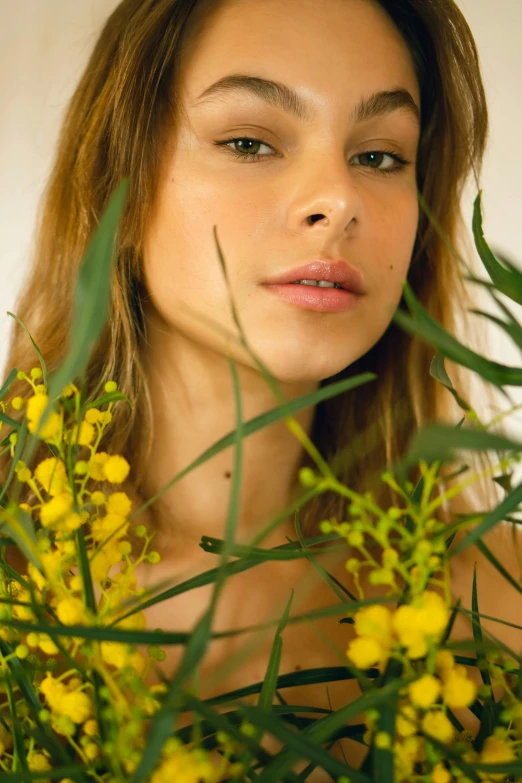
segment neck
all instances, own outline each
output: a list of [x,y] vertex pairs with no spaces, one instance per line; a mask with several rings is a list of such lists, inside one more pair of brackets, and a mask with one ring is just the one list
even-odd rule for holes
[[[148,377],[154,419],[152,456],[143,483],[144,495],[151,497],[213,444],[235,428],[236,416],[232,377],[227,357],[186,337],[179,332],[167,331],[152,317],[149,322],[145,367]],[[153,547],[171,562],[188,563],[201,557],[199,545],[202,534],[223,539],[233,477],[234,447],[229,446],[178,481],[150,507],[156,533]],[[292,501],[298,488],[298,471],[303,454],[302,446],[282,420],[263,429],[243,440],[241,487],[236,534],[236,542],[247,543]],[[244,422],[278,405],[275,395],[257,370],[236,361]],[[294,399],[317,388],[318,383],[279,384],[286,400]],[[271,546],[286,543],[286,535],[296,536],[292,520],[287,518],[265,542]],[[310,433],[314,412],[312,407],[295,415],[304,432]]]

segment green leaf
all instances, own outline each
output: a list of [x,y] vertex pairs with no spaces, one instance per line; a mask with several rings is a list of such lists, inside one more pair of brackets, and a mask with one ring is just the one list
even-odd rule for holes
[[[486,657],[483,652],[483,638],[479,614],[477,583],[476,564],[474,570],[472,593],[472,615],[471,619],[473,632],[473,637],[476,643],[478,667],[484,684],[490,687],[492,685]],[[474,744],[475,750],[480,750],[484,739],[493,733],[495,717],[495,705],[494,698],[491,691],[491,695],[484,700],[484,708],[479,732],[475,738]]]
[[[31,334],[26,326],[21,320],[18,316],[8,311],[7,315],[15,319],[18,324],[24,329],[28,336],[32,344],[39,361],[42,371],[43,376],[42,380],[44,385],[47,386],[48,380],[48,376],[46,363],[40,351]],[[2,397],[1,392],[0,394],[0,400]]]
[[447,373],[444,362],[444,356],[439,353],[436,353],[430,367],[430,375],[438,381],[451,392],[459,406],[465,411],[471,410],[469,404],[464,400],[460,396],[454,387]]
[[[228,735],[237,741],[245,745],[250,752],[263,764],[267,763],[271,757],[264,749],[246,735],[241,732],[239,728],[229,719],[234,713],[230,713],[224,715],[215,711],[209,706],[209,702],[203,702],[191,693],[185,692],[183,696],[186,704],[188,708],[204,717],[216,730],[223,730]],[[279,780],[297,781],[297,777],[294,773],[289,773]],[[242,711],[243,704],[240,708]]]
[[481,203],[481,197],[482,191],[480,190],[475,200],[472,225],[475,242],[476,247],[482,262],[486,269],[493,283],[500,291],[518,304],[522,304],[522,275],[513,265],[506,261],[504,266],[499,262],[490,249],[484,237],[482,220]]
[[[372,373],[365,373],[353,378],[345,379],[319,388],[315,391],[275,407],[264,413],[244,423],[243,432],[245,438],[274,423],[325,400],[332,398],[376,379],[376,375]],[[232,431],[212,445],[188,466],[165,484],[155,495],[150,498],[131,516],[130,521],[141,515],[145,509],[149,507],[176,483],[193,470],[234,443],[235,431]]]
[[[267,667],[258,702],[258,708],[271,712],[275,693],[277,689],[277,683],[281,661],[283,641],[282,638],[282,632],[287,623],[294,594],[292,590],[285,609],[277,627]],[[250,752],[247,748],[241,760],[247,770],[250,765],[252,757]],[[262,737],[262,730],[258,728],[252,739],[259,744]]]
[[4,639],[0,638],[0,650],[4,658],[11,656],[7,664],[15,679],[17,685],[29,708],[32,718],[38,729],[35,734],[40,745],[47,750],[54,760],[61,759],[61,763],[67,763],[68,757],[65,751],[56,738],[49,724],[42,723],[40,719],[39,714],[42,708],[42,704],[35,691],[31,680],[24,666],[20,660],[16,655],[12,655],[13,649]]
[[18,439],[14,451],[13,457],[5,484],[0,495],[0,501],[2,501],[6,494],[15,473],[16,466],[21,457],[21,455],[25,445],[27,437],[27,421],[24,417],[18,433]]
[[113,403],[120,401],[124,401],[128,403],[131,408],[133,407],[131,402],[129,398],[125,395],[118,391],[108,393],[100,397],[93,401],[88,402],[84,405],[84,409],[87,410],[91,408],[99,408],[103,405]]
[[481,310],[473,309],[469,312],[480,316],[489,320],[500,327],[504,331],[520,350],[522,350],[522,330],[518,324],[508,323],[490,313]]
[[432,317],[417,300],[409,283],[405,280],[404,287],[404,298],[416,318],[412,317],[402,310],[397,310],[392,319],[406,331],[417,336],[424,341],[433,346],[444,356],[463,366],[467,367],[498,387],[522,385],[522,369],[503,365],[489,360],[464,346],[439,324]]
[[0,530],[5,534],[9,535],[23,553],[26,558],[33,564],[38,571],[43,572],[43,567],[41,562],[37,545],[37,539],[32,520],[30,515],[13,503],[9,503],[6,509],[0,509]]
[[85,779],[85,767],[77,764],[55,768],[41,772],[8,773],[2,772],[1,783],[28,783],[28,781],[42,781],[48,778],[55,780],[60,780],[67,777],[74,779],[81,780]]
[[433,462],[437,460],[446,461],[453,461],[456,457],[455,450],[460,449],[475,450],[505,450],[522,451],[522,443],[513,440],[502,435],[489,432],[485,430],[461,428],[457,430],[452,426],[440,424],[428,424],[415,433],[411,441],[404,460],[405,464],[416,464],[422,460]]
[[49,396],[51,401],[58,396],[66,385],[81,376],[88,364],[92,350],[105,325],[108,314],[113,264],[115,260],[115,242],[121,215],[124,208],[128,190],[128,180],[123,180],[110,199],[101,219],[97,230],[82,261],[77,282],[70,342],[66,359],[50,379]]
[[137,631],[100,626],[66,625],[55,625],[47,623],[28,622],[10,618],[3,618],[2,622],[5,626],[19,629],[24,631],[49,634],[52,638],[73,636],[78,638],[100,642],[105,641],[119,642],[131,645],[141,644],[166,646],[173,645],[187,645],[192,635],[187,632]]
[[[411,678],[405,679],[388,684],[382,688],[369,690],[347,705],[318,721],[309,729],[302,731],[300,736],[306,739],[305,746],[309,743],[320,743],[328,741],[335,732],[343,726],[346,722],[369,709],[378,708],[394,697],[397,692],[408,684]],[[272,783],[277,780],[289,770],[300,755],[292,747],[286,747],[277,753],[273,760],[265,769],[258,783]],[[351,780],[363,783],[371,779],[356,770],[351,770],[348,776]],[[248,717],[252,710],[244,707]],[[304,754],[306,758],[312,759],[310,755]],[[250,717],[251,722],[255,723],[254,718]]]
[[[258,777],[259,783],[273,783],[289,772],[295,761],[302,758],[312,761],[317,766],[338,777],[344,775],[355,783],[371,783],[371,779],[359,771],[341,762],[322,748],[319,743],[312,738],[312,731],[320,723],[324,722],[328,717],[314,723],[310,729],[297,733],[288,727],[273,714],[269,714],[253,706],[241,704],[241,707],[247,718],[253,725],[268,732],[284,744],[284,748],[265,768]],[[291,754],[291,760],[283,765],[281,761],[277,764],[278,756],[286,751]]]
[[488,560],[507,582],[518,592],[522,594],[522,587],[516,579],[512,576],[481,539],[477,539],[476,545],[479,550]]
[[[261,562],[298,560],[299,559],[308,558],[309,554],[313,553],[313,549],[305,547],[296,548],[294,544],[290,544],[282,545],[276,548],[266,549],[245,545],[234,544],[231,549],[230,554],[236,557],[243,557]],[[223,540],[203,535],[201,539],[200,546],[204,551],[215,554],[222,552],[224,545]],[[322,548],[320,552],[334,553],[340,551],[346,550],[346,544],[344,540],[337,536],[339,543],[334,546]]]
[[295,591],[292,590],[287,604],[277,628],[260,696],[258,702],[258,706],[262,709],[270,710],[272,706],[278,678],[281,660],[283,640],[282,639],[282,632],[285,627],[288,620],[290,609]]
[[482,522],[471,531],[450,551],[449,556],[451,558],[463,551],[469,546],[481,539],[499,522],[504,520],[509,512],[518,508],[522,500],[522,482],[495,508],[486,514]]
[[20,428],[21,424],[4,413],[0,411],[0,421],[8,426],[13,428],[17,432]]
[[3,682],[7,695],[12,724],[13,748],[13,766],[16,772],[20,767],[22,771],[27,771],[28,767],[25,747],[23,730],[21,722],[18,717],[14,700],[10,678],[6,677]]
[[[373,780],[377,783],[394,783],[394,759],[392,749],[395,738],[395,725],[399,699],[398,692],[380,707],[377,728],[379,732],[384,732],[391,737],[391,749],[380,749],[373,744],[372,749],[373,773]],[[401,662],[391,658],[388,663],[381,682],[380,678],[375,684],[376,688],[383,687],[392,682],[400,680],[403,669]]]
[[210,614],[214,612],[218,598],[225,583],[227,573],[226,569],[230,552],[235,544],[235,536],[239,515],[240,494],[242,474],[242,457],[243,451],[242,444],[244,433],[242,414],[242,406],[239,379],[236,365],[233,359],[229,357],[229,363],[231,371],[234,396],[236,427],[234,431],[234,460],[232,474],[232,483],[230,491],[229,503],[225,528],[225,538],[221,553],[221,560],[210,602]]
[[87,608],[95,615],[97,614],[97,608],[89,562],[83,528],[80,526],[77,531],[77,540],[78,560],[80,567],[80,571],[83,584],[84,597]]
[[140,762],[132,778],[132,783],[142,783],[154,770],[160,757],[165,742],[172,733],[174,724],[181,705],[180,691],[186,679],[200,662],[207,648],[211,630],[212,613],[209,608],[198,622],[189,637],[185,653],[175,674],[168,686],[168,690],[160,708],[154,715],[151,721],[148,737]]
[[0,390],[0,400],[3,400],[7,394],[12,384],[17,376],[18,370],[15,368],[13,368],[10,373],[4,384]]

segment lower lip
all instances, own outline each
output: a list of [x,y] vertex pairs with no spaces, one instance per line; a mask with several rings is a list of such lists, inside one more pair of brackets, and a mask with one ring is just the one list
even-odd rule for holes
[[304,285],[305,284],[265,284],[265,287],[278,297],[307,310],[333,313],[346,311],[353,308],[362,297],[350,291],[335,288]]

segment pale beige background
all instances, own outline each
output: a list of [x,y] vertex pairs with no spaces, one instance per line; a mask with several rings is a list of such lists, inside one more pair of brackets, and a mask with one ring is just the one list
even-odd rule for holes
[[[59,127],[65,107],[104,20],[117,4],[117,0],[0,0],[0,368],[5,364],[7,338],[11,321],[5,313],[15,307],[15,300],[26,270],[31,249],[36,206],[50,168]],[[491,136],[483,180],[486,236],[495,247],[522,263],[522,156],[520,134],[522,123],[522,2],[518,0],[459,0],[478,43],[491,112]],[[508,363],[519,363],[519,358],[508,342],[492,329],[494,359]],[[476,193],[471,188],[465,200],[465,212],[471,217],[471,206]]]

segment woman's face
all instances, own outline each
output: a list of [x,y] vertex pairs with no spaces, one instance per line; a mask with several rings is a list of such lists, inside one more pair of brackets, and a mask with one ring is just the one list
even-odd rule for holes
[[[177,338],[225,355],[229,352],[243,365],[254,366],[245,350],[225,338],[222,330],[237,334],[214,238],[214,225],[225,260],[231,292],[248,343],[280,382],[317,382],[335,374],[367,352],[385,332],[399,303],[414,245],[418,220],[415,163],[421,125],[414,109],[420,107],[420,93],[410,54],[396,27],[374,0],[228,0],[207,17],[198,36],[185,49],[181,79],[183,111],[164,148],[163,167],[155,207],[145,239],[144,270],[148,294],[148,316],[164,339]],[[277,290],[266,283],[316,259],[325,263],[315,269],[328,276],[328,262],[342,260],[359,273],[365,294],[356,297],[338,289],[292,284]],[[213,84],[233,74],[257,78],[242,86],[208,94]],[[298,100],[280,101],[291,89]],[[287,85],[284,91],[260,80]],[[382,111],[362,111],[362,103],[373,99],[366,108]],[[299,291],[299,302],[287,300]]]

